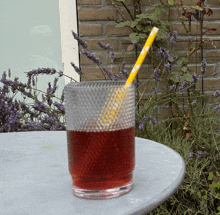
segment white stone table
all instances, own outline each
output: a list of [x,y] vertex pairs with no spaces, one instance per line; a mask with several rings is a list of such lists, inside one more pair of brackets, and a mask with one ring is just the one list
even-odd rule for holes
[[103,200],[94,200],[84,199],[77,197],[73,194],[71,177],[68,170],[67,144],[66,131],[37,131],[35,132],[24,132],[0,133],[0,214],[5,215],[68,215],[72,214],[77,215],[129,215],[146,214],[161,204],[177,191],[184,179],[186,167],[184,161],[180,155],[172,149],[166,146],[156,142],[141,138],[135,138],[135,156],[134,185],[132,190],[128,193],[119,197]]

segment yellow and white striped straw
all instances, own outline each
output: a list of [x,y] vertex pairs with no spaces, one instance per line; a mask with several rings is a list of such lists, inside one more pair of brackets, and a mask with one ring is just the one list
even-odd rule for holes
[[158,28],[154,27],[153,28],[143,48],[133,68],[129,76],[125,85],[126,85],[127,88],[128,84],[133,82],[143,62],[147,54],[148,53],[151,46],[159,30]]
[[126,87],[133,82],[145,58],[157,34],[159,30],[158,28],[154,27],[153,28],[141,52],[125,84],[125,88],[117,89],[111,89],[109,95],[116,94],[113,97],[109,96],[111,98],[108,102],[108,106],[106,108],[104,107],[101,113],[99,118],[99,122],[103,125],[105,124],[109,125],[113,123],[116,116],[118,115],[121,108],[123,102],[121,101],[127,96]]

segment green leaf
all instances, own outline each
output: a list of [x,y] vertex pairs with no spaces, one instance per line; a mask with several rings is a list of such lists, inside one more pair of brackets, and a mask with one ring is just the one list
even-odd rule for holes
[[201,196],[201,194],[198,190],[197,194],[200,198]]
[[134,40],[135,42],[139,42],[139,38],[138,33],[132,33],[129,35],[129,37],[133,43]]
[[173,6],[174,4],[174,0],[168,0],[168,4]]
[[149,19],[151,19],[153,21],[158,21],[159,19],[158,20],[158,15],[156,13],[152,13],[151,15],[150,13]]
[[187,63],[188,61],[189,63],[189,59],[185,57],[182,57],[181,59],[182,61]]
[[[181,78],[181,81],[187,81],[191,82],[192,80],[191,74],[187,73],[188,74],[184,74]],[[187,67],[186,66],[186,68],[187,68]]]
[[208,180],[212,180],[213,178],[213,172],[210,172],[208,178]]
[[180,52],[176,52],[175,54],[177,58],[178,58],[181,53]]
[[139,36],[139,38],[144,38],[142,39],[147,38],[147,35],[144,33],[140,33]]
[[119,2],[124,2],[126,0],[116,0]]
[[191,6],[191,8],[201,11],[203,11],[203,8],[202,8],[198,6]]
[[139,25],[136,26],[137,30],[142,31],[143,30],[143,26],[139,24]]
[[137,17],[141,19],[144,19],[149,18],[149,14],[145,13],[143,13],[136,16]]
[[186,72],[188,68],[186,67],[188,66],[181,66],[181,70],[184,72]]
[[162,48],[163,49],[170,50],[170,47],[167,43],[167,42],[160,40],[159,40],[155,42],[157,45],[157,46]]
[[162,24],[167,25],[169,25],[170,27],[171,23],[169,22],[165,22]]
[[174,72],[176,73],[172,73],[170,76],[170,80],[174,81],[175,83],[178,82],[180,81],[176,78],[178,74],[180,77],[181,75],[181,73],[179,72]]
[[126,22],[122,22],[116,25],[116,27],[120,27],[131,26],[131,22],[133,21],[124,21]]
[[[151,26],[146,26],[144,30],[142,31],[144,32],[148,33],[146,32],[151,32],[152,28]],[[159,30],[158,34],[160,32]]]
[[173,54],[171,53],[168,59],[169,61],[173,62],[174,61]]
[[161,39],[165,38],[166,32],[167,31],[165,31],[161,29],[160,29],[158,33],[157,34],[158,39],[159,38],[163,38]]
[[207,195],[203,196],[204,199],[206,200],[207,199]]
[[136,25],[138,25],[139,22],[136,20],[134,22],[133,20],[130,24],[130,25],[133,29]]
[[184,62],[180,59],[178,59],[177,62],[178,65],[180,65]]

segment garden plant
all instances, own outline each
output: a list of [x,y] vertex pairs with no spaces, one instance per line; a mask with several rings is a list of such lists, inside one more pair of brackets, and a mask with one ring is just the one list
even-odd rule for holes
[[[157,26],[160,30],[154,43],[154,48],[150,49],[149,57],[152,59],[154,70],[149,79],[145,81],[143,85],[152,87],[152,93],[141,109],[138,105],[143,94],[137,99],[136,110],[136,131],[135,136],[150,139],[168,146],[178,152],[183,158],[186,164],[186,174],[183,183],[175,194],[171,196],[168,200],[148,214],[171,214],[175,215],[184,214],[220,214],[220,140],[219,123],[220,107],[219,103],[220,91],[215,91],[212,96],[207,96],[197,88],[199,82],[203,82],[203,77],[206,71],[206,62],[201,59],[200,74],[193,73],[188,65],[191,55],[202,48],[204,43],[203,34],[217,29],[206,29],[202,26],[206,16],[211,16],[212,10],[204,7],[204,0],[199,1],[197,5],[193,6],[183,5],[182,1],[168,0],[167,4],[161,1],[144,13],[141,12],[140,1],[134,1],[135,15],[130,12],[124,0],[118,0],[130,15],[131,19],[127,20],[116,4],[116,0],[111,0],[114,7],[120,11],[123,21],[118,23],[118,27],[128,26],[134,31],[129,37],[133,43],[128,49],[137,47],[141,50],[142,44],[147,38],[153,26]],[[17,132],[51,130],[66,130],[64,117],[65,113],[64,96],[64,90],[60,98],[55,96],[58,81],[60,77],[65,76],[62,71],[49,68],[38,68],[27,73],[27,84],[20,83],[17,76],[12,82],[10,68],[8,74],[4,72],[1,79],[3,85],[0,89],[0,132]],[[178,39],[178,31],[171,32],[169,18],[166,22],[159,19],[160,15],[164,12],[168,13],[168,19],[171,7],[176,7],[188,36],[188,50],[184,56],[174,50]],[[124,81],[128,78],[129,72],[125,70],[126,62],[121,65],[119,74],[114,73],[101,63],[99,58],[89,52],[85,41],[72,31],[73,37],[78,41],[80,48],[80,54],[85,55],[99,67],[105,80]],[[35,88],[38,75],[56,75],[53,84],[48,83],[47,92],[43,92]],[[191,23],[193,19],[199,21],[201,30],[200,41],[196,42],[191,32]],[[114,48],[109,44],[97,43],[103,50],[114,60]],[[77,73],[82,76],[82,71],[74,63],[70,62]],[[22,93],[24,101],[18,101],[15,97],[18,92]],[[24,103],[27,97],[33,100],[33,105]],[[138,79],[135,79],[136,92],[138,96]],[[38,99],[40,92],[42,97]],[[54,101],[54,97],[60,102]],[[71,81],[76,81],[70,77]]]

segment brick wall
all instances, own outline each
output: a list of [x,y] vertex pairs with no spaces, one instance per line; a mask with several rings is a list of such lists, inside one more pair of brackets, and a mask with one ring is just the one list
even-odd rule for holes
[[[77,0],[79,27],[79,34],[83,39],[87,41],[88,49],[99,57],[104,65],[108,65],[108,68],[113,72],[119,72],[119,66],[121,62],[125,61],[126,65],[125,69],[130,72],[136,60],[136,50],[128,51],[126,50],[131,43],[128,37],[132,31],[128,27],[120,28],[115,28],[116,23],[114,20],[121,21],[121,16],[112,5],[111,0]],[[204,77],[204,91],[206,95],[212,95],[215,90],[220,90],[220,2],[217,0],[206,0],[206,5],[213,10],[213,15],[207,18],[203,25],[208,28],[216,28],[218,31],[213,31],[204,36],[204,40],[211,40],[204,45],[203,57],[206,62],[207,60],[207,68]],[[139,92],[144,94],[141,104],[143,104],[145,99],[147,99],[152,90],[151,86],[146,86],[146,81],[154,82],[148,78],[153,74],[153,68],[149,64],[151,58],[147,57],[138,73]],[[178,12],[174,9],[172,9],[170,19],[172,23],[171,27],[171,31],[175,30],[179,33],[176,49],[180,51],[184,54],[186,50],[188,38],[178,17]],[[80,63],[83,73],[82,78],[85,80],[104,80],[103,75],[99,68],[84,56],[80,55]],[[201,52],[199,51],[193,55],[188,65],[190,68],[198,74],[200,74]],[[105,52],[96,44],[99,41],[105,44],[110,43],[114,48],[116,60],[112,62]],[[141,0],[140,2],[142,6],[141,8],[143,12],[152,5],[157,3],[159,1],[153,0]],[[199,39],[199,24],[195,19],[192,23],[192,34]],[[184,0],[184,5],[195,5],[199,0]],[[129,9],[133,9],[132,0],[125,0],[126,3]],[[122,11],[124,8],[119,1],[116,4]],[[164,18],[168,15],[164,14],[160,17]],[[198,84],[198,88],[201,89],[201,84]],[[125,17],[129,17],[127,13]],[[175,69],[178,71],[179,67]]]

